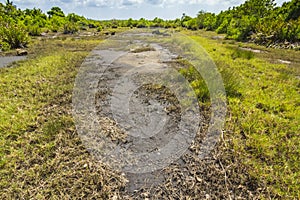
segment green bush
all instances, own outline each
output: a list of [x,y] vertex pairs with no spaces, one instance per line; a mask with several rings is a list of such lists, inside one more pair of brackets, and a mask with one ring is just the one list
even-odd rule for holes
[[227,33],[227,29],[229,25],[230,21],[229,22],[226,18],[220,25],[217,29],[216,32],[220,34],[225,33]]
[[189,29],[193,30],[197,30],[199,27],[196,19],[192,19],[190,20],[186,22],[185,21],[185,26]]
[[19,48],[26,47],[27,43],[28,45],[29,39],[28,34],[24,26],[19,24],[7,23],[2,23],[2,24],[0,28],[0,40],[10,45],[11,48]]
[[53,32],[57,32],[62,29],[62,28],[65,23],[65,19],[63,17],[53,16],[53,18],[52,16],[48,22],[48,28]]
[[103,28],[100,24],[97,28],[97,32],[100,32],[104,29]]
[[78,28],[76,24],[77,23],[70,22],[68,22],[64,24],[64,34],[73,34],[77,32],[78,32]]
[[55,33],[59,31],[60,29],[61,28],[57,25],[52,25],[48,27],[51,31]]
[[249,37],[254,30],[254,27],[258,20],[256,18],[248,16],[244,16],[240,19],[232,19],[228,27],[227,32],[227,38],[234,39],[240,41],[244,41],[248,39],[249,39]]
[[2,51],[6,51],[10,50],[11,46],[6,42],[0,42],[0,48]]
[[28,26],[27,30],[29,34],[29,35],[34,36],[40,36],[42,32],[41,28],[37,25],[31,25],[33,26]]

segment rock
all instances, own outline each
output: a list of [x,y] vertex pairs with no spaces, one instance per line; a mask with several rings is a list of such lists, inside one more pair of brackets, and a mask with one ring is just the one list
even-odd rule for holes
[[263,51],[256,49],[249,48],[241,47],[240,48],[241,50],[250,51],[256,53],[262,53]]
[[113,195],[112,200],[118,200],[118,196],[114,196]]
[[170,34],[165,32],[160,32],[159,30],[156,30],[152,31],[152,34],[160,35],[165,36],[172,36]]
[[291,62],[289,61],[279,59],[278,61],[283,64],[291,64]]
[[213,36],[212,39],[217,40],[221,40],[225,38],[225,36]]
[[23,56],[28,55],[28,51],[23,49],[16,49],[17,53],[17,56]]

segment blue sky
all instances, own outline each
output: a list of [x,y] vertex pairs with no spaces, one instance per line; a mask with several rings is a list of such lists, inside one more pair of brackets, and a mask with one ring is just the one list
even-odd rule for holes
[[[141,18],[152,19],[156,17],[167,19],[181,18],[183,12],[192,17],[197,15],[198,11],[203,10],[217,13],[230,7],[239,5],[246,0],[24,0],[12,0],[17,7],[22,9],[35,7],[40,8],[45,12],[49,10],[54,6],[58,6],[62,8],[65,13],[71,13],[73,12],[88,18],[97,19],[125,19],[132,18],[137,19]],[[276,0],[276,4],[280,5],[286,0]],[[0,0],[3,4],[6,0]]]

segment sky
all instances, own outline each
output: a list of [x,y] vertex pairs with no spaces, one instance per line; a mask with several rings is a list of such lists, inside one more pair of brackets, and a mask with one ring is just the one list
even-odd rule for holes
[[[109,19],[126,19],[130,18],[137,19],[143,18],[150,19],[157,17],[165,19],[173,19],[180,18],[183,13],[190,16],[195,17],[200,10],[205,10],[203,11],[218,13],[222,10],[226,10],[230,7],[237,6],[246,1],[244,0],[13,0],[12,2],[19,8],[23,9],[28,8],[39,8],[46,12],[55,6],[61,7],[65,14],[70,13],[74,13],[87,17],[85,18],[102,20]],[[277,5],[281,5],[285,0],[276,0]],[[5,0],[0,0],[1,4],[5,2]]]

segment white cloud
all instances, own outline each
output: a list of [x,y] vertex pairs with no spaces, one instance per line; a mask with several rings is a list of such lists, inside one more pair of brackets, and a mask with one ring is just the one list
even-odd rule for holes
[[[216,5],[222,5],[239,4],[243,2],[243,0],[52,0],[52,2],[57,2],[64,4],[70,4],[79,6],[98,7],[120,8],[135,6],[146,5],[155,5],[161,7],[179,6],[182,5],[207,5],[211,6]],[[16,0],[21,2],[23,0]],[[29,0],[32,1],[36,1],[34,0]]]
[[[65,13],[76,13],[89,18],[100,19],[108,19],[117,18],[126,19],[131,17],[137,19],[142,17],[152,19],[157,16],[157,17],[169,19],[173,19],[181,17],[182,13],[185,13],[190,16],[196,16],[200,10],[217,13],[230,7],[237,6],[246,1],[244,0],[12,0],[17,7],[22,9],[35,7],[40,8],[45,12],[51,9],[51,7],[56,6],[61,7]],[[286,0],[275,0],[280,5]],[[5,3],[5,0],[0,0],[1,3]]]
[[25,1],[19,0],[14,0],[13,3],[17,5],[21,4],[24,5],[32,5],[39,4],[39,0],[29,0]]

